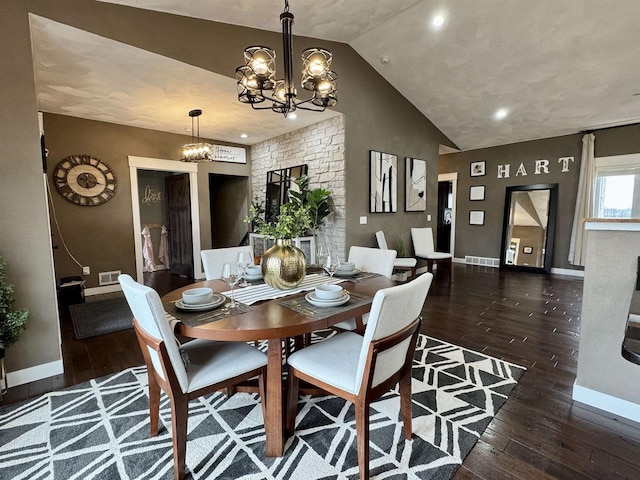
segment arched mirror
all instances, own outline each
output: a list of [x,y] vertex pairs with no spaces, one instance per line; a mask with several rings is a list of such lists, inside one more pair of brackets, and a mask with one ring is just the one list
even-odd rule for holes
[[506,192],[502,243],[500,264],[501,268],[520,270],[543,273],[550,273],[555,229],[557,198],[557,184],[538,184],[507,187]]

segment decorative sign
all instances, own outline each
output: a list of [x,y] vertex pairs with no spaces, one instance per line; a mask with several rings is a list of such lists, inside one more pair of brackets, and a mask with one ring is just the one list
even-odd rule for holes
[[[540,160],[535,160],[533,167],[533,175],[549,174],[549,167],[550,163],[549,160],[542,159]],[[497,165],[497,179],[509,178],[511,174],[511,165],[509,164]],[[569,168],[570,162],[574,162],[574,157],[560,157],[557,162],[561,167],[561,173],[565,173],[569,172]],[[515,176],[527,176],[528,172],[527,168],[523,162],[521,162],[516,171]],[[530,171],[531,167],[529,167]],[[472,176],[474,176],[472,172]]]
[[141,204],[149,206],[153,203],[157,203],[162,201],[163,197],[163,193],[160,191],[155,191],[150,185],[146,185],[143,196],[141,200]]
[[242,163],[246,164],[246,151],[244,148],[227,146],[219,145],[213,145],[213,155],[212,160],[217,161],[229,162],[236,163]]

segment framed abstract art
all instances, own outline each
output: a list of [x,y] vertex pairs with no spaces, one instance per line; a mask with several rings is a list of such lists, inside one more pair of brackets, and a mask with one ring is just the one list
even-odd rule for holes
[[397,212],[397,156],[372,150],[370,154],[370,213],[374,213]]
[[405,160],[405,211],[409,212],[418,211],[426,211],[426,161],[414,158],[406,157]]

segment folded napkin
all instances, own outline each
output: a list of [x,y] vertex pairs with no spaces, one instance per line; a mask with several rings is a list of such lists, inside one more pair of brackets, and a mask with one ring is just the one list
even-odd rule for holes
[[[285,290],[276,289],[266,284],[254,285],[239,289],[234,289],[234,297],[236,301],[249,305],[264,300],[274,299],[306,291],[312,290],[317,286],[323,284],[337,284],[346,280],[338,278],[330,279],[329,277],[318,274],[310,274],[305,277],[301,284],[293,289]],[[230,298],[231,296],[231,291],[221,292]]]

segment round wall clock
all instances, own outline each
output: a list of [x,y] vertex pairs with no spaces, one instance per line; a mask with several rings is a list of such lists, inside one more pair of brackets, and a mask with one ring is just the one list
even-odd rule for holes
[[83,206],[97,206],[107,202],[116,194],[117,181],[113,172],[110,167],[99,159],[86,155],[72,155],[61,160],[56,167],[53,174],[56,187],[62,196],[75,204]]

